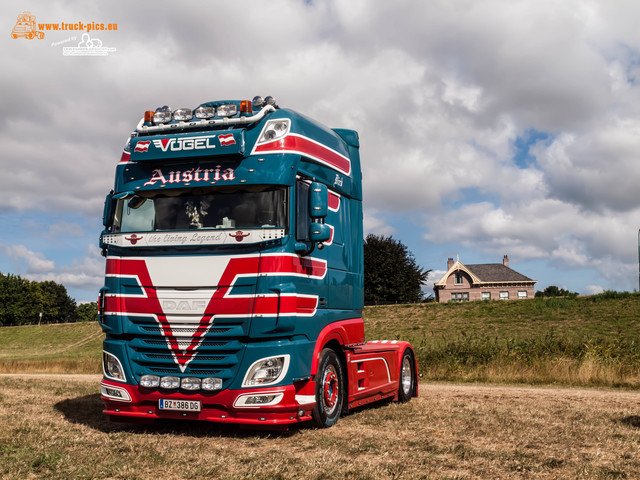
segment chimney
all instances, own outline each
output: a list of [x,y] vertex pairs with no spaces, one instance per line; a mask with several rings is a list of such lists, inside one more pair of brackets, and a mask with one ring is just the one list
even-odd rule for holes
[[503,264],[505,267],[509,267],[509,260],[507,255],[504,255],[503,258]]
[[450,270],[454,264],[453,258],[448,258],[447,265],[447,270]]

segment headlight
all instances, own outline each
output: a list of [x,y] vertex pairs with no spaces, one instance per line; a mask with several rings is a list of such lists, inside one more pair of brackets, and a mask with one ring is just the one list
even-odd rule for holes
[[105,377],[114,380],[123,381],[127,381],[121,364],[118,358],[112,354],[103,351],[103,370]]
[[279,356],[266,358],[259,360],[251,365],[246,374],[241,387],[266,386],[276,384],[285,376],[288,369],[290,356],[288,355]]
[[290,119],[279,119],[277,120],[269,120],[266,124],[262,131],[257,144],[265,143],[280,139],[285,136],[289,133],[290,125]]

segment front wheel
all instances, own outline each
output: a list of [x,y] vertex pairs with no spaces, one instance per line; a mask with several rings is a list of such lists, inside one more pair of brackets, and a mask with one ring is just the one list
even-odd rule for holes
[[327,428],[333,426],[338,420],[343,407],[344,395],[344,378],[342,364],[338,356],[335,351],[329,348],[325,348],[321,353],[315,389],[315,396],[316,404],[313,410],[312,415],[314,425],[319,428]]
[[398,396],[399,402],[408,402],[413,396],[416,379],[415,368],[415,364],[412,351],[407,348],[404,353],[402,358],[400,376]]

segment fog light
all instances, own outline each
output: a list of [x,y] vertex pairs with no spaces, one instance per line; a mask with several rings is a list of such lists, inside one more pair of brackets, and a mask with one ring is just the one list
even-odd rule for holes
[[276,395],[260,395],[258,396],[252,396],[247,398],[245,404],[246,405],[254,405],[267,404],[273,401],[274,398],[276,398]]
[[142,387],[147,388],[157,388],[160,384],[160,377],[159,377],[155,375],[143,375],[140,379],[139,385]]
[[173,119],[177,121],[187,121],[193,119],[192,110],[188,108],[181,108],[179,109],[175,110],[173,114]]
[[162,377],[160,380],[160,388],[167,389],[177,389],[180,385],[180,379],[177,377],[173,376],[170,376],[166,377]]
[[102,396],[106,397],[113,400],[130,402],[131,398],[127,391],[124,389],[103,384],[101,384],[101,392]]
[[196,118],[203,119],[207,119],[211,118],[215,116],[215,108],[210,106],[198,106],[200,107],[196,108],[195,113]]
[[201,386],[202,390],[209,391],[217,391],[222,389],[222,379],[218,378],[206,378],[202,380]]
[[281,402],[284,397],[284,394],[280,392],[271,392],[258,395],[252,394],[247,394],[239,396],[234,403],[234,407],[251,407],[272,406]]
[[200,378],[192,377],[184,377],[181,381],[181,388],[185,390],[193,391],[195,390],[199,390],[201,385],[201,380]]

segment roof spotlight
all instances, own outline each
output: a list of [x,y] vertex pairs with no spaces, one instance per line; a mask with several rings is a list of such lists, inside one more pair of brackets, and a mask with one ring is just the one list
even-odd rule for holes
[[276,106],[276,102],[275,98],[271,96],[266,96],[268,97],[265,97],[264,101],[266,105]]
[[171,121],[172,117],[172,113],[169,107],[165,105],[165,106],[157,108],[154,113],[153,119],[154,123],[167,123]]
[[253,107],[256,108],[260,108],[264,106],[265,104],[265,100],[260,96],[255,96],[252,101]]

